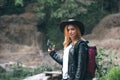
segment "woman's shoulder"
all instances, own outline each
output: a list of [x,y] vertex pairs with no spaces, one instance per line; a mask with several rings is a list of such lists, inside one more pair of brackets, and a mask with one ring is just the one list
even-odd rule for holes
[[89,42],[90,41],[80,40],[76,43],[79,44],[88,44]]
[[89,41],[80,40],[74,45],[77,46],[83,46],[87,47],[88,45],[87,46],[88,42]]

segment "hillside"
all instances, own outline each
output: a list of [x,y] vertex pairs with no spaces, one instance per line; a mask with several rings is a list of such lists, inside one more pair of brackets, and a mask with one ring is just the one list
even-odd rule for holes
[[109,15],[102,19],[100,23],[93,29],[92,34],[85,36],[86,39],[90,40],[91,43],[99,47],[102,47],[106,49],[111,49],[112,51],[112,49],[116,51],[117,53],[116,58],[117,56],[117,62],[115,63],[119,63],[120,66],[120,64],[119,60],[120,62],[119,56],[120,58],[120,35],[119,37],[120,31],[120,13],[117,14],[115,14]]
[[[44,45],[43,42],[45,38],[43,33],[39,32],[37,28],[38,20],[33,12],[28,9],[27,10],[25,13],[18,15],[5,15],[0,17],[0,65],[9,64],[13,63],[11,64],[21,63],[25,65],[32,66],[34,66],[44,64],[48,64],[48,65],[53,63],[53,65],[59,65],[53,61],[52,60],[48,55],[47,53],[43,53],[43,49],[42,51]],[[31,6],[33,6],[32,4]]]
[[[43,43],[42,45],[42,40],[44,39],[43,34],[37,31],[37,26],[36,28],[37,22],[37,20],[34,14],[29,12],[26,12],[26,13],[19,15],[5,15],[0,17],[0,63],[2,63],[12,61],[17,61],[22,60],[22,61],[24,60],[23,57],[25,57],[25,62],[30,59],[28,57],[28,59],[24,56],[26,56],[26,54],[30,54],[35,53],[35,54],[41,52],[42,47]],[[32,56],[27,55],[28,56],[30,57]]]
[[[46,64],[59,65],[52,60],[47,53],[48,52],[43,53],[42,50],[43,42],[42,42],[44,39],[43,33],[37,31],[37,26],[36,28],[37,22],[37,20],[35,16],[32,12],[28,12],[18,15],[13,15],[7,16],[9,15],[1,16],[0,19],[0,64],[12,62],[20,62],[26,65],[35,65]],[[120,35],[119,37],[120,31],[120,14],[112,14],[114,15],[109,15],[102,19],[100,23],[93,29],[92,34],[86,35],[84,37],[89,40],[92,45],[94,44],[98,47],[103,47],[106,49],[114,49],[116,50],[118,54],[115,56],[119,57],[120,56],[119,52],[120,50]],[[120,59],[118,57],[117,63],[118,61],[119,63]]]

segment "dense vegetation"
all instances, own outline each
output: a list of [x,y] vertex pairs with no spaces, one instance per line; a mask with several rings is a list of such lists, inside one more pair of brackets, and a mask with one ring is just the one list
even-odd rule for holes
[[[96,71],[96,76],[94,76],[98,79],[96,80],[119,80],[120,78],[120,67],[119,67],[114,63],[115,57],[116,56],[112,56],[116,54],[116,52],[115,51],[111,49],[108,51],[102,48],[98,48],[98,56],[97,54],[96,58],[98,69]],[[11,69],[9,71],[5,71],[1,66],[0,69],[0,80],[21,80],[29,76],[36,75],[34,74],[39,74],[45,71],[61,70],[61,67],[53,67],[45,65],[38,66],[37,68],[29,68],[23,67],[20,65],[12,65]],[[108,54],[111,53],[111,55]]]
[[[112,68],[114,68],[118,67],[118,66],[115,62],[115,61],[117,58],[116,59],[116,54],[117,54],[115,50],[112,49],[106,50],[103,48],[99,48],[98,51],[96,58],[97,69],[95,70],[97,70],[96,73],[96,77],[100,79],[101,80],[106,80],[107,78],[107,76],[105,76],[109,74],[112,75],[111,72],[112,74],[111,70],[112,71],[116,74],[118,74],[113,76],[115,77],[119,77],[120,75],[120,73],[113,71]],[[111,55],[109,55],[110,52]],[[119,69],[117,68],[118,71],[120,68]],[[113,80],[115,79],[110,79]],[[117,80],[116,78],[115,80]]]
[[45,71],[49,71],[58,70],[62,69],[59,67],[53,67],[45,65],[39,66],[36,68],[31,68],[25,67],[14,65],[12,65],[11,69],[9,71],[5,71],[1,66],[0,69],[0,80],[21,80],[29,76],[36,75],[34,74],[39,74]]
[[25,11],[25,7],[29,4],[33,2],[35,0],[24,0],[26,1],[20,0],[0,0],[0,15],[5,15],[18,14],[23,13]]

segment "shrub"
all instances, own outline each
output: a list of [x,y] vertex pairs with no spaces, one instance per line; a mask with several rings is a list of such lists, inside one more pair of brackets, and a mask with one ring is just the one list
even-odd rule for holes
[[17,78],[21,77],[24,77],[33,75],[33,70],[29,68],[19,67],[15,67],[13,73],[13,77],[19,77]]
[[115,67],[111,69],[107,76],[108,80],[120,80],[120,68],[119,67]]
[[107,74],[99,79],[100,80],[120,80],[120,68],[118,67],[113,67]]
[[[97,70],[96,77],[101,78],[99,77],[105,78],[103,76],[107,74],[111,69],[112,68],[116,66],[117,66],[114,62],[115,58],[116,60],[116,55],[115,57],[116,53],[115,50],[111,49],[110,50],[106,50],[102,48],[98,48],[98,53],[96,59],[98,69]],[[103,78],[102,80],[104,80]]]
[[0,80],[21,80],[26,77],[29,76],[30,76],[42,73],[42,72],[47,71],[59,70],[62,68],[57,67],[53,67],[46,65],[41,65],[37,67],[33,69],[34,68],[27,68],[29,67],[25,68],[27,67],[18,66],[14,66],[12,67],[12,71],[6,71],[1,68],[0,69],[0,73],[1,71],[0,76]]

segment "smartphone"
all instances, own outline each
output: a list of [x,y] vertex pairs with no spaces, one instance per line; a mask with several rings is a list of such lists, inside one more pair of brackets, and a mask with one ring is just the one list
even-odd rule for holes
[[52,49],[53,45],[54,45],[52,41],[49,39],[47,41],[47,45],[49,49]]

